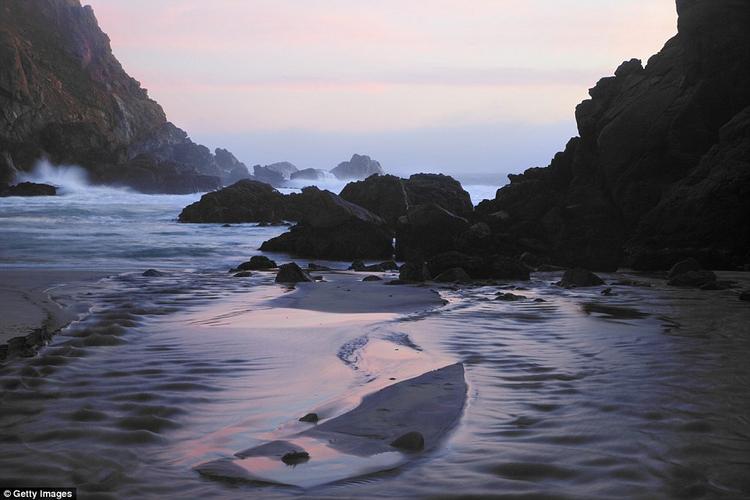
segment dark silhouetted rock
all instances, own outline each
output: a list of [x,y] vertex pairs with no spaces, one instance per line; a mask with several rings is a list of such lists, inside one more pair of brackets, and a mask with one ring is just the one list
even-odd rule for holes
[[147,277],[159,277],[166,276],[166,273],[159,271],[155,269],[148,269],[142,273],[142,276]]
[[529,270],[517,259],[504,256],[492,256],[487,259],[489,270],[489,278],[503,280],[520,280],[524,281],[530,279]]
[[256,222],[284,219],[287,214],[287,201],[283,195],[267,184],[252,180],[241,180],[231,186],[203,195],[199,201],[192,204],[183,209],[179,216],[179,221],[189,223],[220,223],[229,222],[233,223]]
[[451,250],[456,250],[458,237],[470,227],[467,220],[448,211],[436,204],[431,203],[424,205],[419,205],[410,209],[407,214],[399,219],[396,231],[396,258],[402,260],[424,259]]
[[289,283],[308,282],[312,282],[313,278],[309,274],[299,267],[300,266],[293,262],[279,266],[279,270],[275,279],[276,283]]
[[590,287],[603,285],[604,281],[597,275],[585,269],[579,268],[574,268],[566,270],[561,280],[555,284],[559,286],[565,288]]
[[362,260],[355,260],[348,269],[360,272],[379,272],[394,271],[399,269],[398,265],[395,261],[391,260],[369,265],[366,265]]
[[310,168],[306,168],[293,173],[289,176],[291,180],[308,180],[313,181],[322,180],[327,178],[327,173],[325,170]]
[[304,463],[310,460],[310,456],[308,452],[304,451],[290,451],[282,456],[281,460],[287,465],[296,465]]
[[237,173],[232,168],[224,169],[220,161],[206,148],[191,141],[186,133],[167,121],[163,110],[136,81],[127,74],[112,53],[109,38],[100,29],[91,6],[82,6],[79,0],[36,0],[3,3],[0,19],[0,171],[2,182],[12,182],[10,175],[31,170],[39,159],[46,158],[53,164],[79,165],[88,172],[90,182],[125,186],[145,192],[183,193],[217,188]]
[[467,272],[461,268],[451,268],[441,273],[434,278],[434,281],[444,283],[461,283],[471,281],[471,278]]
[[284,162],[279,162],[267,165],[265,168],[271,171],[276,172],[284,177],[284,179],[290,179],[293,174],[299,171],[297,167],[291,163],[286,161]]
[[510,302],[524,300],[528,298],[521,295],[517,295],[507,292],[502,292],[497,294],[495,300],[502,301]]
[[259,270],[272,269],[277,267],[276,262],[263,255],[255,255],[257,256],[252,256],[250,260],[243,263],[237,266],[237,270],[243,270],[241,271],[252,270]]
[[378,276],[374,275],[368,275],[363,278],[362,281],[365,282],[382,281],[382,278]]
[[221,172],[221,177],[223,185],[230,185],[240,180],[249,178],[250,174],[246,165],[238,160],[232,153],[225,149],[220,148],[216,148],[214,154],[216,163]]
[[234,277],[241,278],[250,277],[254,274],[252,272],[248,271],[242,271],[237,273],[236,273],[232,276]]
[[311,423],[315,423],[319,421],[319,416],[315,413],[308,413],[299,419],[299,421],[304,422]]
[[57,193],[57,188],[53,186],[45,184],[28,182],[23,182],[12,186],[4,188],[0,185],[0,197],[8,197],[13,196],[26,197],[49,196],[55,196]]
[[431,275],[437,276],[451,269],[460,268],[464,270],[470,277],[481,279],[490,277],[488,272],[486,272],[487,267],[485,261],[480,257],[471,256],[455,251],[451,251],[438,254],[430,258],[427,263]]
[[700,288],[705,287],[710,288],[714,288],[713,285],[716,281],[716,275],[712,271],[704,270],[692,270],[677,275],[668,280],[668,286],[685,287],[695,287]]
[[307,257],[346,260],[361,258],[391,257],[393,252],[392,235],[381,218],[363,208],[353,204],[328,191],[321,190],[315,187],[307,187],[299,194],[290,196],[288,202],[295,212],[294,216],[299,223],[288,232],[263,243],[261,247],[262,251],[281,251]]
[[330,171],[338,180],[350,180],[365,179],[374,174],[378,174],[382,175],[385,173],[378,162],[365,155],[354,154],[349,161],[343,162]]
[[698,271],[702,270],[702,266],[700,264],[695,258],[689,258],[676,263],[669,271],[668,274],[668,278],[672,278],[690,271]]
[[258,181],[266,183],[274,187],[280,187],[284,185],[286,178],[280,173],[276,171],[260,165],[255,165],[253,168],[254,172],[253,173],[254,176]]
[[322,265],[313,262],[309,262],[311,263],[308,263],[308,270],[315,271],[330,271],[331,269],[330,267]]
[[423,435],[417,431],[412,431],[400,436],[390,443],[391,446],[409,452],[417,452],[424,449],[425,443]]
[[[571,140],[546,169],[533,168],[520,175],[510,175],[510,184],[499,190],[494,200],[485,201],[477,207],[481,219],[488,223],[498,238],[496,245],[509,245],[516,254],[527,250],[550,259],[554,264],[610,271],[623,264],[645,270],[666,269],[679,259],[694,257],[707,267],[732,269],[745,260],[750,243],[750,225],[746,224],[750,206],[750,72],[750,1],[679,1],[678,33],[644,66],[635,59],[620,65],[613,77],[601,79],[575,111],[580,137]],[[504,221],[490,216],[498,212],[508,215]]]
[[464,190],[459,182],[447,175],[421,173],[410,176],[408,180],[404,182],[410,206],[433,203],[437,204],[446,210],[460,217],[470,218],[474,210],[469,193]]
[[364,180],[348,183],[340,193],[341,198],[365,208],[378,215],[386,221],[391,227],[395,227],[398,218],[406,214],[409,204],[403,179],[392,175],[373,175]]
[[407,262],[400,267],[399,272],[399,280],[405,282],[420,282],[429,281],[431,277],[429,269],[425,262]]

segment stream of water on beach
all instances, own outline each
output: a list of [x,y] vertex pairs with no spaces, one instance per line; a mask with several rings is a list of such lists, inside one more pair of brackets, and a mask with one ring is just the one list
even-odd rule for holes
[[[653,286],[613,286],[614,296],[602,296],[599,289],[562,290],[552,285],[559,275],[535,274],[531,282],[479,287],[444,287],[436,289],[447,304],[383,312],[327,312],[284,308],[283,299],[299,293],[273,284],[271,273],[257,273],[249,279],[232,278],[226,270],[256,253],[260,242],[284,230],[246,225],[181,225],[174,221],[180,209],[198,196],[149,196],[104,189],[73,192],[60,198],[0,200],[0,266],[41,272],[48,268],[113,270],[110,277],[89,285],[55,288],[53,296],[78,310],[81,319],[56,336],[35,358],[14,361],[0,369],[0,483],[77,487],[82,498],[248,497],[253,498],[451,498],[455,497],[562,498],[750,498],[750,307],[737,299],[737,290],[705,291],[668,288],[659,277],[634,277]],[[440,448],[397,470],[306,490],[220,481],[199,476],[192,467],[251,446],[282,428],[294,428],[298,416],[315,407],[335,415],[353,407],[361,396],[383,386],[453,362],[463,362],[470,391],[462,419]],[[530,299],[513,303],[493,299],[508,287]],[[343,286],[351,276],[331,274],[325,286]],[[152,279],[140,275],[145,268],[160,268],[166,275]],[[748,287],[748,276],[738,273],[724,275]]]

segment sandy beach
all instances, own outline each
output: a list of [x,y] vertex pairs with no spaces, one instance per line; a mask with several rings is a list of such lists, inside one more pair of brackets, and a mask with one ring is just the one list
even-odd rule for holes
[[8,342],[15,338],[27,338],[31,346],[38,345],[75,318],[75,314],[53,298],[54,292],[64,286],[86,285],[112,274],[100,271],[40,269],[34,268],[0,269],[0,301],[3,305],[3,313],[0,317],[0,359],[4,358]]

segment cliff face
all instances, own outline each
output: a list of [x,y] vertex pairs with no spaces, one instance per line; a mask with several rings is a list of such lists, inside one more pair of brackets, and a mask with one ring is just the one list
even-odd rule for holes
[[749,111],[750,101],[750,2],[739,0],[681,0],[676,3],[679,16],[678,33],[644,68],[638,59],[621,64],[613,77],[603,78],[590,91],[591,99],[582,102],[575,111],[580,137],[572,139],[547,168],[536,168],[510,177],[511,183],[498,191],[495,199],[483,202],[477,210],[499,236],[497,244],[546,255],[558,263],[611,270],[622,264],[644,269],[663,268],[682,256],[696,256],[707,266],[731,267],[748,262],[750,249],[750,200]]
[[46,157],[54,163],[78,164],[86,168],[94,181],[127,185],[148,191],[181,192],[218,187],[227,176],[235,179],[242,174],[235,166],[225,168],[208,149],[191,142],[186,133],[168,122],[161,107],[147,95],[138,82],[127,74],[112,54],[108,37],[100,30],[91,6],[82,7],[79,0],[8,0],[0,3],[0,183],[10,182],[16,170],[29,170],[40,157]]

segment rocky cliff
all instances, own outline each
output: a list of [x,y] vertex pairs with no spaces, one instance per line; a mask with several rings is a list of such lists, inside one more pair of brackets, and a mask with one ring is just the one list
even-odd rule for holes
[[481,203],[476,212],[491,227],[496,246],[517,252],[530,251],[563,265],[610,269],[623,265],[644,269],[666,268],[681,257],[695,256],[706,266],[729,269],[750,262],[750,108],[750,2],[742,0],[678,0],[678,34],[644,65],[638,59],[623,63],[611,77],[601,79],[590,91],[591,98],[577,106],[576,116],[580,137],[572,139],[547,168],[532,168],[522,174],[510,176],[511,183],[498,191],[495,199]]
[[138,82],[127,74],[112,53],[108,37],[100,30],[91,7],[81,5],[79,0],[8,0],[0,3],[0,184],[11,182],[17,171],[29,170],[43,156],[55,163],[78,164],[87,169],[93,182],[128,185],[144,191],[165,192],[181,192],[211,189],[246,176],[248,169],[224,150],[215,154],[190,140],[185,132],[168,122],[160,105],[151,99]]

